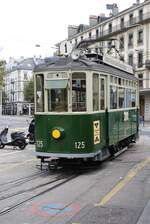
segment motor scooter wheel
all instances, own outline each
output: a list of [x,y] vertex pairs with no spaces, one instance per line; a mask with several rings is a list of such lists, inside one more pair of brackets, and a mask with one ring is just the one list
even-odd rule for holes
[[17,142],[17,147],[18,145],[19,149],[23,150],[26,146],[26,145],[25,141],[19,140]]
[[0,149],[3,149],[5,146],[1,141],[0,139]]
[[21,149],[21,150],[25,149],[26,145],[27,144],[23,143],[19,145],[19,149]]

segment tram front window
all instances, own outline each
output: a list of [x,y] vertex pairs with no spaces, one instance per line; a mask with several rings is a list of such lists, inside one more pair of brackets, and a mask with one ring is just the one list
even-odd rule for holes
[[44,78],[42,74],[38,74],[40,75],[36,75],[36,111],[39,112],[43,112],[44,110],[44,87],[43,89],[44,83]]
[[62,79],[58,80],[47,80],[45,83],[45,87],[47,90],[48,107],[48,111],[51,112],[64,112],[68,111],[68,99],[67,88],[68,80],[66,79]]
[[66,112],[67,110],[67,89],[51,89],[53,90],[48,90],[48,111],[57,112]]
[[84,73],[73,73],[72,76],[72,110],[73,112],[86,111],[86,74]]

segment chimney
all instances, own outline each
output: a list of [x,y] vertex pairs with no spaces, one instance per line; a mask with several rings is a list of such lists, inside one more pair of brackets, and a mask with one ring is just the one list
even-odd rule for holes
[[98,24],[98,16],[92,15],[90,15],[89,19],[89,23],[90,27],[92,27]]
[[68,38],[69,38],[75,35],[76,33],[77,35],[78,27],[79,26],[70,25],[68,27]]
[[100,13],[100,15],[98,17],[98,23],[105,21],[105,20],[109,18],[107,17],[106,16],[104,13]]
[[114,4],[106,4],[106,8],[109,10],[111,10],[110,15],[113,16],[117,15],[119,11],[118,7],[116,3],[112,3]]

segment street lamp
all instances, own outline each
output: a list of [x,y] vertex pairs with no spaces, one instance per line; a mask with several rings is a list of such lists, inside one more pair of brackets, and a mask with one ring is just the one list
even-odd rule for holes
[[[46,44],[48,46],[48,48],[49,48],[57,50],[57,55],[61,54],[58,52],[60,52],[59,47],[55,46],[49,46],[49,44]],[[42,45],[38,43],[34,45],[36,46],[34,47],[40,48],[41,46]],[[44,45],[45,45],[45,44],[41,44]],[[54,52],[53,51],[53,53],[54,53]],[[56,53],[56,52],[55,51],[55,53]]]

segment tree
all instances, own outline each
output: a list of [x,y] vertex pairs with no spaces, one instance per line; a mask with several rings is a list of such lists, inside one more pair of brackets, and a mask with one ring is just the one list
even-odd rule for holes
[[34,101],[34,82],[32,78],[31,80],[26,83],[24,87],[24,97],[25,101],[30,102],[28,103],[33,103]]
[[4,60],[0,60],[0,86],[4,85],[3,84],[3,80],[5,73],[5,69],[6,61]]

